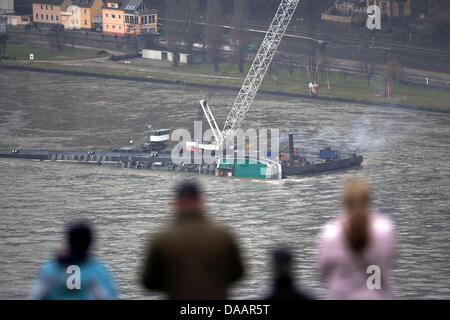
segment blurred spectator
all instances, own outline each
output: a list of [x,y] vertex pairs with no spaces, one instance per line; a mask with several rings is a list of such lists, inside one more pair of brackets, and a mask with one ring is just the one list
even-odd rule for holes
[[322,231],[319,238],[319,268],[322,278],[328,287],[328,298],[335,299],[392,299],[392,287],[390,281],[393,263],[394,228],[390,220],[375,213],[371,206],[371,196],[368,184],[360,180],[351,180],[344,184],[343,192],[344,212],[335,220],[327,224]]
[[117,299],[116,292],[111,276],[107,269],[101,262],[90,255],[89,249],[93,240],[93,233],[88,223],[84,222],[80,222],[69,226],[67,233],[67,247],[62,250],[55,258],[45,262],[42,266],[37,280],[31,291],[31,299],[59,300],[81,300],[104,299]]
[[176,198],[174,203],[175,221],[168,229],[154,237],[149,246],[143,270],[143,285],[148,289],[163,291],[172,299],[226,299],[229,285],[241,278],[243,271],[239,250],[231,233],[222,227],[217,225],[205,216],[205,212],[202,193],[196,183],[184,182],[176,188]]
[[293,260],[291,253],[288,249],[281,248],[274,251],[273,256],[273,264],[274,280],[272,290],[272,292],[264,299],[269,300],[312,300],[313,296],[309,293],[301,289],[296,286],[294,278],[292,274],[292,270]]

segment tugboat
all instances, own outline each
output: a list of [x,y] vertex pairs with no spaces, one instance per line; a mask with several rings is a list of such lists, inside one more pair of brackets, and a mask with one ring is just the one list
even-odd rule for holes
[[119,147],[114,149],[113,152],[141,153],[156,153],[164,150],[168,148],[166,142],[170,140],[170,129],[152,129],[151,125],[148,124],[146,134],[148,136],[148,140],[147,140],[138,147],[134,148],[130,146]]
[[359,167],[363,161],[363,157],[355,153],[347,154],[340,154],[338,150],[331,149],[330,147],[320,150],[318,158],[308,159],[299,155],[294,153],[293,138],[293,134],[289,133],[289,159],[281,159],[282,165],[283,178],[287,176],[295,176],[313,174],[334,170],[345,169],[353,167]]
[[170,129],[152,129],[150,125],[148,125],[147,128],[146,134],[148,134],[149,138],[149,140],[140,146],[140,151],[143,152],[160,151],[164,150],[168,147],[166,143],[166,141],[170,141]]

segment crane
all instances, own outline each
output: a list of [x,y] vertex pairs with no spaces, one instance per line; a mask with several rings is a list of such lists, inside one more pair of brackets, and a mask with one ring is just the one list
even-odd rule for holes
[[220,131],[214,116],[206,98],[200,101],[201,106],[215,139],[214,143],[209,145],[206,144],[199,146],[204,149],[217,150],[222,147],[240,126],[250,108],[274,56],[300,0],[281,0],[280,4],[262,43],[255,57],[232,108],[226,120],[222,131]]

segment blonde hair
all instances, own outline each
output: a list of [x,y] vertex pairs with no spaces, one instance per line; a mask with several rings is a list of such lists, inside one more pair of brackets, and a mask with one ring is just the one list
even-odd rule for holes
[[347,217],[345,234],[351,248],[356,252],[361,252],[368,244],[370,239],[369,230],[369,211],[371,200],[371,194],[369,185],[365,180],[359,179],[351,179],[353,180],[346,181],[343,186],[343,200],[346,210]]

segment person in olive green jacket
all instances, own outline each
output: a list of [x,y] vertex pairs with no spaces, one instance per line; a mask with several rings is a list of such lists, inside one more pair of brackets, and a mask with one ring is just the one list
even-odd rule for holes
[[174,203],[175,211],[175,222],[153,238],[147,250],[146,259],[144,263],[142,281],[145,288],[166,293],[170,299],[211,299],[216,300],[228,298],[228,290],[230,285],[241,278],[243,274],[243,266],[239,249],[231,232],[210,220],[205,214],[203,194],[196,183],[184,182],[176,188],[176,198]]

